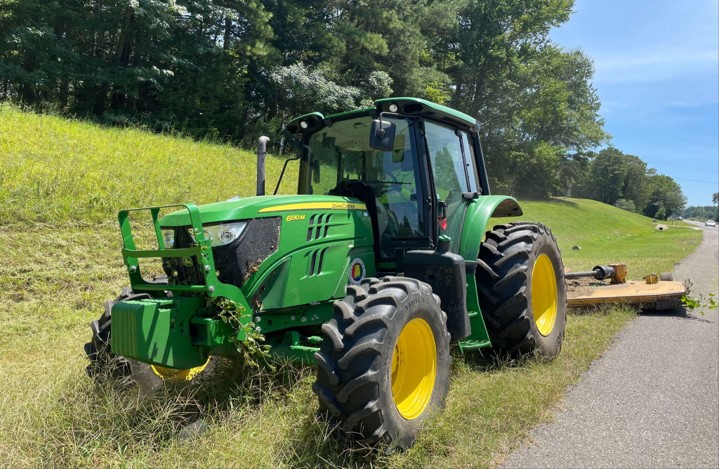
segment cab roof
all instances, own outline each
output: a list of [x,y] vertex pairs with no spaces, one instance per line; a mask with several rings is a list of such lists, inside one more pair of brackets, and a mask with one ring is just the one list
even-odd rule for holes
[[397,97],[380,99],[374,102],[375,108],[365,108],[338,113],[326,116],[318,112],[302,115],[292,120],[288,125],[288,130],[293,133],[313,133],[331,122],[368,114],[384,112],[390,112],[390,106],[397,105],[396,112],[405,115],[425,117],[445,123],[452,127],[456,127],[469,131],[476,131],[480,128],[478,121],[472,117],[457,110],[422,99],[410,97]]

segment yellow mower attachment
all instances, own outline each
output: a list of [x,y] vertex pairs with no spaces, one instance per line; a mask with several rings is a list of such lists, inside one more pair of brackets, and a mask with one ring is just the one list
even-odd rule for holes
[[[678,307],[681,299],[686,293],[686,286],[681,282],[673,281],[670,273],[664,273],[659,276],[652,274],[645,277],[643,281],[626,280],[627,268],[625,264],[614,264],[605,266],[596,266],[590,271],[564,274],[567,281],[567,304],[571,307],[584,307],[593,305],[613,303],[638,305],[644,311],[653,311],[672,310]],[[604,281],[610,280],[609,284]]]

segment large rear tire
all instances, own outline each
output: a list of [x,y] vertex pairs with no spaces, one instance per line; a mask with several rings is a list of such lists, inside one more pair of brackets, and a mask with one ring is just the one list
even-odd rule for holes
[[566,290],[563,264],[556,240],[549,229],[544,225],[532,223],[514,223],[496,226],[488,233],[485,241],[480,248],[476,277],[480,298],[480,305],[490,337],[494,351],[504,355],[518,356],[531,353],[550,358],[554,357],[560,352],[564,336],[566,317]]
[[318,367],[317,379],[312,389],[319,397],[320,411],[336,418],[345,432],[358,437],[368,443],[385,442],[391,447],[406,449],[414,442],[424,421],[434,409],[443,407],[448,388],[451,357],[449,352],[450,336],[446,328],[446,314],[441,310],[439,298],[433,294],[430,286],[415,279],[394,277],[388,277],[381,280],[371,279],[366,284],[348,286],[347,297],[334,303],[334,317],[322,326],[324,338],[320,351],[315,356]]

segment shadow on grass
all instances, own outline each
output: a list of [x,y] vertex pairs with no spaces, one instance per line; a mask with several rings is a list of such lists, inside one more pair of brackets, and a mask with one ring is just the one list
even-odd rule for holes
[[579,207],[579,204],[573,200],[569,200],[561,198],[550,198],[548,199],[526,199],[535,202],[542,202],[560,206],[565,206],[565,208],[575,208]]
[[641,311],[640,308],[634,307],[631,305],[624,304],[624,305],[619,304],[605,303],[606,304],[586,305],[575,305],[567,309],[568,316],[572,315],[581,316],[588,315],[609,316],[616,308],[621,308],[639,315]]
[[514,368],[521,368],[533,363],[545,363],[553,361],[554,359],[535,354],[513,355],[502,354],[495,352],[490,349],[478,349],[474,350],[469,350],[462,353],[458,349],[453,355],[454,364],[460,361],[471,370],[484,373],[492,373]]
[[204,374],[187,384],[167,387],[174,387],[180,390],[194,387],[195,398],[202,407],[210,405],[219,412],[230,410],[239,404],[250,407],[256,407],[261,405],[269,399],[283,396],[293,391],[314,369],[309,366],[278,360],[256,368],[245,365],[238,361],[221,358],[213,358],[214,366],[210,373]]
[[[375,467],[384,463],[390,455],[383,444],[369,445],[359,440],[356,435],[347,434],[340,429],[336,421],[317,411],[317,405],[312,406],[299,417],[286,441],[281,444],[277,455],[286,466],[319,467]],[[220,413],[219,423],[232,408],[231,402],[237,403],[238,399],[244,400],[247,407],[260,407],[267,399],[284,400],[300,386],[304,386],[314,378],[315,367],[297,365],[290,362],[274,363],[274,370],[267,368],[250,371],[228,361],[224,367],[220,367],[212,376],[207,376],[201,386],[206,386],[197,396],[199,402],[205,405],[212,404]],[[236,378],[237,366],[246,372],[240,380]]]
[[119,453],[131,453],[138,448],[144,452],[158,450],[178,435],[182,429],[196,420],[200,409],[192,393],[185,390],[178,392],[170,387],[148,395],[141,393],[138,388],[124,385],[110,377],[93,382],[85,377],[69,377],[60,386],[58,399],[49,405],[45,414],[36,416],[33,420],[43,438],[39,450],[50,466],[75,467],[88,465],[101,454],[109,458],[117,457]]

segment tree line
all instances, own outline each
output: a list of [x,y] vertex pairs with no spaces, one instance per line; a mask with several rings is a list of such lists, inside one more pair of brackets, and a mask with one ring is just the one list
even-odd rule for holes
[[[0,0],[0,97],[35,108],[95,119],[113,125],[139,125],[158,131],[177,131],[199,138],[211,138],[248,146],[262,133],[280,142],[282,125],[293,116],[312,111],[330,113],[364,106],[382,96],[416,96],[456,108],[476,117],[482,124],[481,134],[494,190],[526,197],[565,195],[573,187],[590,197],[616,204],[631,200],[636,211],[645,211],[648,203],[672,213],[677,201],[660,200],[642,189],[637,196],[629,186],[595,191],[587,181],[598,155],[592,151],[610,141],[598,112],[601,104],[592,85],[593,62],[580,51],[566,51],[550,41],[549,32],[569,19],[574,0],[9,0]],[[659,175],[646,173],[651,187],[669,187]],[[635,174],[634,156],[620,165],[628,174]]]
[[576,197],[591,198],[627,210],[663,220],[681,215],[686,203],[681,187],[670,177],[658,173],[637,156],[626,154],[613,147],[608,147],[591,156],[585,170],[580,173],[575,186],[567,188],[570,194]]
[[712,193],[712,206],[691,206],[686,208],[683,213],[683,217],[690,218],[708,220],[714,220],[719,222],[719,193]]
[[686,218],[701,220],[712,220],[719,221],[719,213],[716,206],[691,206],[684,209],[683,216]]

